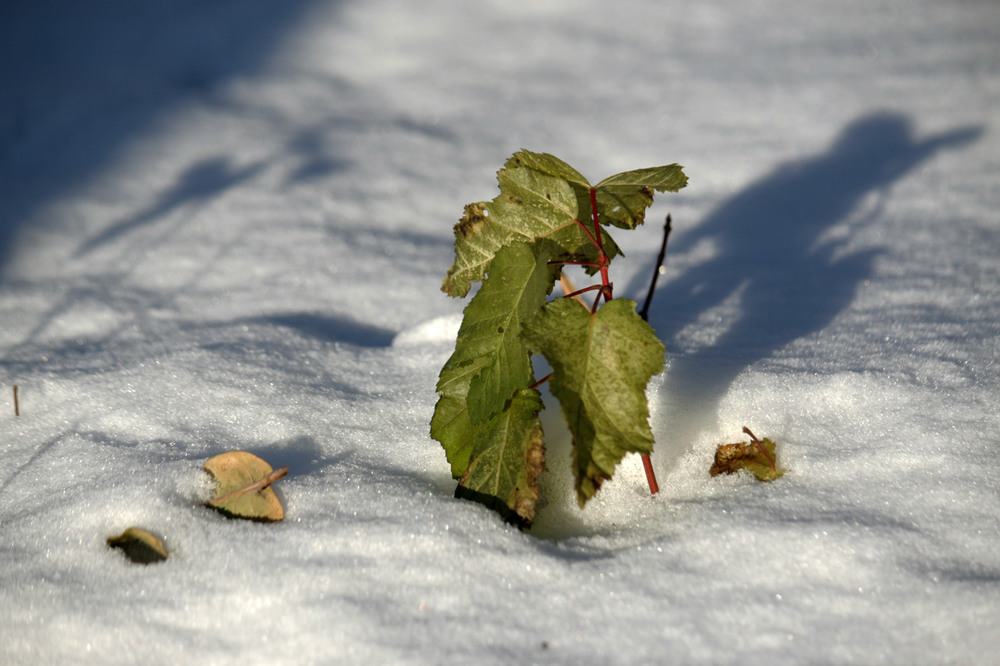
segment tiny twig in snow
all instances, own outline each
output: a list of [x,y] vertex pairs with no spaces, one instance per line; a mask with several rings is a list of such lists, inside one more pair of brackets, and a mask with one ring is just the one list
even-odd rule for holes
[[661,246],[654,268],[649,289],[643,307],[639,313],[644,321],[648,321],[648,313],[661,269],[664,263],[668,239],[672,229],[672,219],[670,214],[667,214],[665,222]]
[[751,437],[752,441],[763,456],[769,461],[772,468],[776,470],[776,463],[763,445],[763,444],[750,430],[747,426],[743,426],[743,432]]
[[263,478],[251,485],[231,492],[221,497],[216,498],[210,501],[208,505],[215,506],[222,506],[228,501],[234,497],[249,493],[258,492],[262,490],[288,474],[289,470],[289,466],[285,466],[273,471]]

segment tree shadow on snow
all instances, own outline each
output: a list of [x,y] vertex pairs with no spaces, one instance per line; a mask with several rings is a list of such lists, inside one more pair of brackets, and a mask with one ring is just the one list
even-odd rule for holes
[[236,3],[141,3],[118,0],[84,3],[68,0],[0,3],[0,59],[11,64],[0,71],[0,183],[4,204],[0,211],[0,270],[8,258],[16,233],[38,208],[112,163],[127,143],[180,105],[198,99],[212,99],[229,79],[257,71],[315,0],[248,0]]
[[[698,248],[714,247],[712,257],[660,287],[650,322],[672,349],[684,349],[670,359],[663,388],[653,405],[669,426],[669,441],[658,441],[659,467],[672,465],[701,432],[715,428],[719,405],[734,379],[746,368],[792,342],[823,329],[853,302],[858,286],[872,274],[873,262],[882,250],[849,251],[849,244],[858,228],[877,219],[892,184],[943,149],[965,146],[981,135],[981,128],[964,127],[922,139],[914,137],[910,120],[899,114],[879,113],[859,118],[844,129],[826,152],[782,165],[715,209],[702,224],[672,241],[668,254],[681,255]],[[874,210],[857,214],[872,197],[879,201]],[[636,280],[627,293],[638,293],[644,289]]]
[[158,199],[146,209],[129,218],[115,223],[80,246],[75,254],[79,257],[130,232],[162,219],[165,215],[184,205],[208,200],[247,179],[259,171],[262,165],[254,165],[235,170],[226,158],[220,157],[200,161],[190,167],[182,174],[168,191],[162,193]]

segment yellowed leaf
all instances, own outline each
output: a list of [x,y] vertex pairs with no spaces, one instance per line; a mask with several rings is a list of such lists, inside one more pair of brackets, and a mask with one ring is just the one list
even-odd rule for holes
[[218,483],[213,499],[209,501],[208,505],[232,516],[268,522],[282,520],[284,516],[283,506],[270,485],[288,473],[288,466],[274,470],[266,461],[251,453],[243,451],[231,451],[213,457],[205,463],[204,468]]
[[136,527],[130,527],[117,537],[109,537],[106,542],[110,547],[122,550],[132,562],[144,564],[159,562],[168,559],[168,553],[161,540],[150,532],[142,528]]

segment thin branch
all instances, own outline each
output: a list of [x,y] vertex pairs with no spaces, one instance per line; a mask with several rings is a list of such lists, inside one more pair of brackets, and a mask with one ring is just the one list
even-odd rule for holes
[[767,451],[763,444],[750,430],[747,426],[743,426],[743,432],[749,435],[759,451],[770,463],[772,470],[776,470],[776,462]]
[[603,247],[602,237],[596,198],[596,189],[592,186],[589,192],[593,223],[593,235],[591,238],[598,251],[598,267],[601,274],[602,284],[606,289],[604,292],[605,301],[608,302],[613,299],[608,270],[609,261]]
[[657,494],[659,490],[658,485],[652,465],[651,459],[649,454],[642,454],[642,460],[648,483],[651,495]]
[[648,321],[648,314],[660,271],[665,259],[668,239],[672,229],[672,219],[670,214],[667,214],[665,222],[661,246],[654,268],[648,292],[643,306],[639,313],[644,321]]
[[607,285],[602,285],[596,286],[599,290],[599,291],[591,307],[591,314],[595,314],[598,309],[600,302],[601,295],[604,295],[606,301],[611,299],[610,295],[614,284],[609,282]]
[[596,290],[604,290],[604,285],[592,285],[587,287],[579,289],[565,295],[564,298],[575,298],[582,303],[582,299],[576,298],[584,293]]
[[577,295],[573,295],[577,290],[571,279],[564,274],[560,274],[560,285],[563,291],[564,296],[573,298],[586,307],[586,304],[581,296]]
[[221,497],[211,500],[208,504],[212,506],[221,506],[226,502],[235,497],[250,493],[258,492],[262,490],[288,474],[289,470],[289,466],[285,466],[273,471],[255,483],[231,492]]
[[600,235],[598,229],[598,237],[596,240],[593,234],[584,223],[579,220],[574,220],[577,225],[581,228],[588,238],[592,244],[599,248],[600,248],[601,244],[599,240]]
[[535,383],[528,387],[530,389],[536,389],[543,384],[549,380],[551,376],[551,373],[548,374],[535,382]]

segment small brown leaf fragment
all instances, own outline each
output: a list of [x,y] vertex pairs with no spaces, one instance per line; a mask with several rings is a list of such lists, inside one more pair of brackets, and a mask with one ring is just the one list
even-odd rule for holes
[[213,457],[205,463],[204,468],[219,484],[215,490],[215,497],[206,504],[230,516],[267,522],[280,521],[284,516],[283,506],[270,485],[288,473],[288,466],[275,470],[265,461],[253,454],[243,451],[231,451]]
[[466,205],[463,216],[456,225],[454,229],[456,236],[467,239],[473,235],[478,227],[484,223],[486,217],[485,206],[485,202],[479,202]]
[[147,530],[137,527],[130,527],[117,537],[108,537],[107,542],[109,547],[119,549],[134,563],[147,564],[163,561],[168,558],[168,554],[161,540]]
[[535,505],[539,498],[538,485],[538,478],[545,469],[545,450],[540,427],[532,433],[531,441],[524,454],[526,464],[523,473],[523,480],[526,487],[523,492],[519,485],[511,494],[515,504],[514,509],[517,514],[526,520],[529,524],[533,521],[535,513]]
[[717,447],[714,463],[709,471],[711,476],[734,473],[741,469],[745,469],[751,472],[761,481],[771,481],[782,476],[785,470],[776,467],[775,443],[767,437],[760,441],[746,426],[743,431],[751,436],[751,442],[723,444]]

